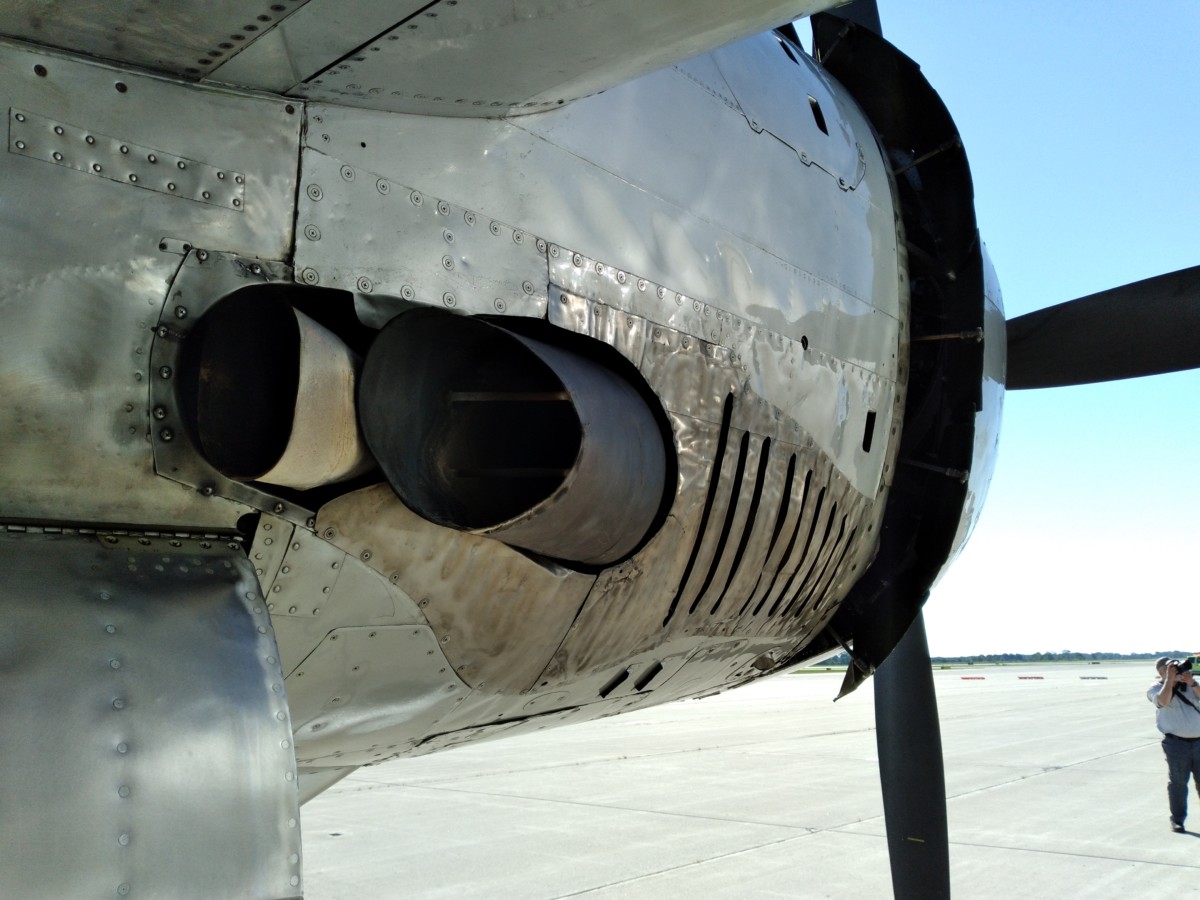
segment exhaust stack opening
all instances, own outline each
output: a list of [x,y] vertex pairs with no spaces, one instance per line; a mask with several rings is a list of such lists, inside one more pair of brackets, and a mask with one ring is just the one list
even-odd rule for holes
[[257,481],[304,490],[350,478],[369,469],[373,463],[359,435],[353,404],[358,357],[334,334],[298,310],[278,293],[265,294],[246,291],[233,294],[211,307],[187,339],[182,364],[188,424],[203,457],[224,476],[237,481]]
[[635,388],[604,364],[480,319],[457,316],[434,310],[418,310],[398,316],[382,330],[367,356],[358,396],[364,437],[397,494],[412,510],[436,523],[493,537],[552,558],[592,565],[610,564],[628,555],[642,543],[661,505],[666,478],[666,448],[654,414]]

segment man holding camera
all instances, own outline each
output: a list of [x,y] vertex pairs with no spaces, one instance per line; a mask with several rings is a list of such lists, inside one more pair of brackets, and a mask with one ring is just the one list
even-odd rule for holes
[[1172,830],[1177,833],[1184,833],[1189,776],[1194,779],[1200,794],[1200,686],[1194,681],[1191,658],[1182,661],[1162,656],[1156,664],[1160,680],[1147,691],[1147,697],[1156,707],[1157,728],[1164,734],[1162,745],[1169,769],[1168,794]]

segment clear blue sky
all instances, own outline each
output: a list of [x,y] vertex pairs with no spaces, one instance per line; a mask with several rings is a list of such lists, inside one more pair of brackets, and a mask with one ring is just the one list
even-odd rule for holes
[[[1008,317],[1142,278],[1200,263],[1200,115],[1199,2],[1170,0],[1145,5],[1101,1],[966,3],[943,0],[879,0],[885,36],[920,64],[959,125],[973,173],[979,226],[999,276]],[[1060,650],[1136,652],[1176,647],[1200,649],[1197,572],[1200,555],[1200,373],[1192,372],[1077,388],[1007,394],[997,467],[981,520],[966,550],[925,607],[931,651],[934,655]]]

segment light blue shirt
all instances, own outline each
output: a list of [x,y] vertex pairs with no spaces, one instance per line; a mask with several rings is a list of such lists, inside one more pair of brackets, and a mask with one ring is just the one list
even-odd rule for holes
[[[1147,690],[1147,698],[1156,705],[1157,728],[1163,733],[1189,738],[1200,737],[1200,711],[1187,703],[1176,693],[1166,706],[1157,706],[1157,699],[1164,684],[1157,682]],[[1188,700],[1200,708],[1200,700],[1191,689],[1186,687]]]

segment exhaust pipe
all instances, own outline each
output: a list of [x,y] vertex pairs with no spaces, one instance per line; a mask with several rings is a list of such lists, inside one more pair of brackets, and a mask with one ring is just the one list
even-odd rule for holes
[[588,358],[482,320],[430,310],[416,310],[396,317],[381,331],[366,358],[359,388],[358,408],[365,440],[400,499],[417,513],[438,524],[491,537],[555,559],[591,565],[611,564],[631,554],[645,539],[663,500],[667,468],[665,441],[655,415],[638,391],[616,372]]
[[219,302],[205,315],[188,339],[184,356],[184,376],[191,396],[191,427],[203,457],[226,477],[239,481],[256,481],[304,490],[353,477],[374,465],[358,432],[354,404],[356,372],[360,360],[335,335],[278,296],[240,296],[235,294]]

